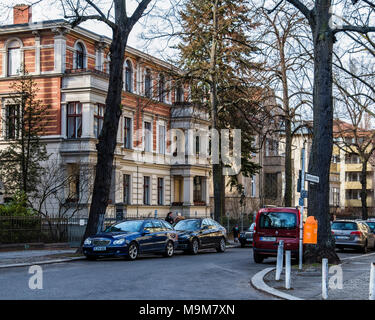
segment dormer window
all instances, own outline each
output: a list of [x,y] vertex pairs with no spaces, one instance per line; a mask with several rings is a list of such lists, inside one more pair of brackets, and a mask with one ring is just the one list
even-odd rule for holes
[[21,73],[21,47],[20,43],[16,40],[13,40],[8,46],[7,58],[8,60],[8,76],[13,76],[17,75]]

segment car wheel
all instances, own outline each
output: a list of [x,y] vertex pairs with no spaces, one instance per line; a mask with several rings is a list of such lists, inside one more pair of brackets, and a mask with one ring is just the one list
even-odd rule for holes
[[264,257],[256,253],[254,253],[253,256],[254,262],[257,263],[262,263],[264,259]]
[[129,245],[128,249],[128,253],[127,258],[128,260],[133,261],[138,257],[138,247],[136,243],[135,242],[131,242]]
[[226,246],[225,239],[223,238],[221,238],[219,243],[216,249],[218,253],[219,252],[224,252],[226,248]]
[[90,261],[94,261],[97,260],[97,257],[89,255],[88,256],[87,254],[86,259]]
[[165,251],[163,255],[165,256],[163,257],[172,257],[174,254],[174,245],[172,241],[168,241],[167,245],[166,246]]
[[190,250],[189,250],[191,254],[195,254],[194,255],[198,253],[199,249],[199,243],[197,238],[194,238],[191,243],[190,248]]

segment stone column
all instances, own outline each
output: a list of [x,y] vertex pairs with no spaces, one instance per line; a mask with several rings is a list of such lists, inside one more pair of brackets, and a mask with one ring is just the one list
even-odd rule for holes
[[40,40],[41,40],[39,31],[34,31],[32,32],[35,37],[35,74],[40,75],[41,71],[40,56],[41,47],[40,49]]
[[193,198],[193,186],[194,180],[193,182],[194,177],[192,176],[184,176],[183,179],[183,205],[186,206],[190,206],[194,205]]
[[63,73],[65,72],[66,46],[66,39],[65,35],[69,32],[68,31],[67,29],[60,27],[56,27],[58,28],[53,28],[52,31],[55,35],[54,40],[54,71],[57,73]]

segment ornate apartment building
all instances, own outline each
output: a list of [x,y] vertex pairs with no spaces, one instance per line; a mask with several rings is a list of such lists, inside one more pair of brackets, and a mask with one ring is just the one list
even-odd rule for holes
[[[210,169],[209,158],[205,152],[200,152],[206,146],[205,139],[209,124],[208,115],[193,108],[189,101],[189,87],[177,86],[168,75],[171,65],[135,49],[128,47],[125,56],[122,102],[123,107],[119,127],[112,179],[112,188],[107,215],[114,216],[116,211],[122,208],[131,216],[141,216],[154,215],[156,209],[159,216],[164,216],[170,211],[188,216],[210,216]],[[71,172],[78,168],[95,164],[97,155],[96,146],[103,121],[105,102],[108,86],[109,60],[108,49],[111,39],[79,27],[72,29],[65,20],[45,21],[33,24],[31,8],[16,6],[14,10],[14,21],[12,25],[0,26],[0,106],[1,110],[0,137],[0,148],[6,147],[9,142],[11,90],[8,86],[20,76],[19,71],[23,65],[39,89],[37,97],[48,107],[48,122],[42,139],[51,155],[49,161],[62,166],[66,172]],[[84,196],[79,195],[82,178],[79,173],[75,182],[71,183],[65,193],[77,193],[76,200],[81,205],[80,216],[87,216],[89,205],[88,193]],[[56,215],[59,203],[50,203],[49,215]],[[172,134],[174,130],[185,134],[180,149],[177,134]],[[182,151],[183,157],[175,156]]]

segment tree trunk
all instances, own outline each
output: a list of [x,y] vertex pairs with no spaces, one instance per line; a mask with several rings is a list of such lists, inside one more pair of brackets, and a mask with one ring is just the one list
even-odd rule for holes
[[292,176],[293,178],[292,169],[292,140],[291,123],[290,119],[286,119],[285,122],[285,135],[286,139],[285,152],[285,190],[284,203],[285,207],[292,207],[292,196],[293,192],[292,185]]
[[314,46],[314,88],[313,92],[314,120],[312,148],[312,152],[309,165],[309,173],[315,175],[319,176],[320,180],[319,184],[310,184],[309,188],[308,209],[308,214],[315,216],[318,222],[318,241],[317,245],[309,245],[305,252],[305,260],[307,263],[320,262],[322,258],[328,258],[330,263],[337,263],[340,261],[335,251],[335,241],[331,234],[329,210],[329,185],[330,167],[333,143],[333,112],[332,89],[332,64],[333,42],[334,36],[329,27],[330,10],[330,1],[318,1],[315,7],[315,18],[314,25],[312,25]]
[[367,221],[368,217],[367,198],[367,175],[366,177],[367,169],[367,161],[363,161],[362,164],[361,179],[360,177],[361,187],[361,195],[360,193],[361,198],[362,214],[362,219]]
[[[111,54],[110,67],[110,75],[108,91],[106,102],[106,109],[104,117],[103,129],[99,137],[99,142],[97,145],[97,161],[95,178],[92,199],[87,227],[81,245],[82,246],[84,240],[88,237],[97,234],[98,228],[99,218],[101,214],[105,214],[108,203],[111,183],[113,164],[114,153],[116,145],[119,120],[122,113],[121,106],[121,101],[123,82],[122,78],[124,57],[127,38],[123,38],[119,31],[113,33],[113,40],[110,49]],[[111,71],[116,69],[116,73]]]

